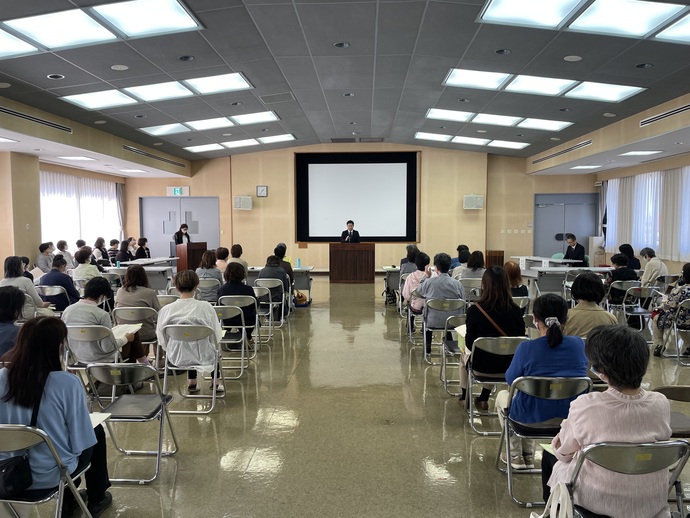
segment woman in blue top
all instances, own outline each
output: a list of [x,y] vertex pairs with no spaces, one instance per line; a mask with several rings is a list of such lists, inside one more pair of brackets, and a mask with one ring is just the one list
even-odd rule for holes
[[[570,336],[563,336],[561,328],[566,322],[568,314],[568,305],[562,297],[554,294],[547,294],[537,298],[533,305],[534,322],[541,335],[539,338],[521,343],[517,349],[510,366],[506,372],[506,381],[510,384],[516,379],[522,376],[567,377],[587,376],[587,360],[584,350],[584,342],[580,337]],[[567,418],[571,400],[551,401],[516,393],[510,408],[510,418],[526,424],[546,421],[553,418]],[[511,437],[511,464],[514,469],[530,469],[534,467],[533,458],[533,441]],[[508,391],[502,391],[496,396],[496,408],[506,408],[508,404]]]
[[[72,474],[90,463],[91,467],[85,474],[89,511],[93,517],[99,516],[112,503],[112,495],[106,491],[110,484],[107,468],[105,434],[101,425],[93,429],[89,416],[83,386],[78,377],[61,369],[60,351],[67,336],[66,326],[60,319],[52,317],[38,317],[28,321],[22,326],[13,349],[9,353],[9,366],[0,370],[0,423],[30,425],[33,408],[40,403],[38,411],[37,424],[51,439],[63,462]],[[53,457],[44,444],[30,450],[29,456],[33,483],[29,489],[48,489],[58,486],[60,474]],[[78,506],[71,490],[64,493],[62,516],[71,516]],[[0,454],[0,460],[7,458],[12,454]]]

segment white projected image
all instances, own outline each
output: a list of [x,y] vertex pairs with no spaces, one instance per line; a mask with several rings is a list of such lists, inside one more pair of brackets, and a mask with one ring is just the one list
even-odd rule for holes
[[407,167],[405,163],[375,163],[363,164],[352,163],[348,164],[309,164],[308,184],[309,188],[309,235],[313,237],[328,237],[339,238],[341,233],[346,227],[346,221],[352,219],[363,240],[368,236],[393,237],[406,235]]

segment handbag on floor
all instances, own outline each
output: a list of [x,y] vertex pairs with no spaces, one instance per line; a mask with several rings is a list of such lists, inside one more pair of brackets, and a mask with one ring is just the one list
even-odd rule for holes
[[530,513],[530,518],[573,518],[573,504],[567,487],[564,482],[560,482],[556,486],[552,488],[548,501],[546,503],[544,511],[541,515],[536,512]]

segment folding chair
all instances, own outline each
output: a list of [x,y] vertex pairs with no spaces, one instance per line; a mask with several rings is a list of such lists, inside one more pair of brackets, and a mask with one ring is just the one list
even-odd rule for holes
[[527,337],[480,337],[473,342],[470,358],[467,364],[468,374],[468,383],[466,401],[469,417],[469,423],[475,433],[485,436],[501,436],[501,431],[484,431],[477,428],[475,422],[481,415],[488,416],[497,416],[497,412],[477,412],[474,406],[474,400],[473,389],[474,385],[491,384],[507,384],[505,377],[505,372],[490,374],[482,372],[483,362],[477,362],[475,358],[477,351],[496,356],[513,357],[519,344],[527,340]]
[[512,297],[513,302],[523,311],[523,315],[529,313],[529,308],[531,301],[530,297],[526,296],[522,297]]
[[[271,306],[271,318],[268,325],[277,328],[282,327],[285,321],[285,290],[283,282],[278,279],[261,278],[254,281],[254,287],[263,287],[268,288],[271,292],[271,299],[268,304]],[[280,309],[280,319],[276,325],[273,317],[273,313],[277,307]],[[279,288],[280,294],[277,301],[275,299],[273,290],[275,290]]]
[[25,322],[31,319],[36,317],[37,313],[37,308],[34,301],[33,297],[26,293],[24,293],[25,303],[23,307],[21,317],[17,320],[20,322]]
[[179,299],[179,295],[177,294],[168,294],[164,295],[157,295],[158,300],[161,306],[162,307],[173,302],[174,302]]
[[[200,295],[203,299],[204,295],[207,295],[215,301],[217,298],[217,291],[220,289],[221,285],[220,281],[218,279],[210,278],[200,278],[199,281],[198,288]],[[211,292],[213,296],[211,297],[210,296]]]
[[53,458],[60,473],[60,480],[57,487],[43,490],[30,490],[9,498],[0,499],[0,503],[4,503],[6,508],[13,516],[18,518],[19,514],[13,506],[18,504],[38,506],[55,498],[56,502],[55,518],[62,517],[62,507],[64,494],[66,487],[71,491],[85,517],[91,518],[88,508],[80,496],[74,481],[85,473],[90,465],[71,476],[67,467],[63,463],[49,436],[40,429],[24,425],[8,424],[0,424],[0,452],[7,453],[29,450],[44,445]]
[[[247,357],[248,355],[247,347],[246,328],[244,319],[244,315],[241,308],[233,305],[220,305],[213,307],[225,332],[225,334],[219,344],[223,352],[229,354],[238,352],[238,350],[231,347],[233,345],[239,345],[239,359],[235,356],[226,356],[221,353],[221,365],[229,365],[223,369],[233,370],[239,369],[239,374],[236,376],[229,376],[225,379],[238,379],[243,375],[248,363]],[[223,321],[232,318],[239,318],[242,323],[239,325],[226,326]],[[233,333],[233,328],[240,330]]]
[[461,278],[459,280],[463,287],[465,295],[465,300],[469,302],[479,300],[481,293],[481,284],[482,280],[479,278]]
[[[431,361],[431,348],[434,344],[432,339],[431,343],[427,344],[427,331],[441,331],[445,329],[445,322],[448,316],[464,314],[467,302],[462,299],[437,299],[431,298],[425,300],[423,311],[422,313],[424,357],[425,361],[430,365],[439,365],[440,363]],[[429,316],[435,312],[439,312],[444,314],[444,326],[438,327],[432,327],[429,323]],[[442,345],[440,343],[435,345]]]
[[690,299],[685,299],[677,307],[676,311],[673,318],[673,331],[677,352],[677,360],[679,364],[686,366],[690,365],[690,362],[684,361],[683,356],[681,353],[681,340],[683,341],[683,348],[690,349],[690,329],[686,328],[678,328],[678,318],[681,311],[683,311],[690,314]]
[[[515,379],[511,385],[509,393],[508,408],[497,409],[504,419],[504,427],[501,434],[501,441],[496,458],[496,467],[507,474],[509,495],[514,502],[524,507],[544,505],[543,501],[523,501],[515,497],[513,483],[514,470],[510,461],[511,457],[511,451],[510,438],[514,436],[523,439],[530,439],[548,442],[559,433],[563,418],[555,418],[536,423],[521,423],[510,417],[510,404],[517,393],[549,401],[566,400],[576,397],[581,394],[588,392],[592,389],[592,380],[588,377],[547,377],[526,376]],[[532,474],[541,473],[540,467],[518,471],[519,474]],[[501,454],[504,450],[504,445],[506,454],[506,469],[501,468]]]
[[[65,300],[68,307],[71,303],[69,296],[65,288],[61,286],[39,286],[34,287],[41,298],[52,297],[57,297],[62,296]],[[62,312],[55,310],[55,316],[60,316]]]
[[[610,312],[619,317],[619,321],[624,308],[628,302],[626,299],[626,294],[629,289],[635,287],[640,287],[641,285],[640,281],[634,281],[614,281],[609,286],[605,300],[606,300],[606,309]],[[612,302],[612,295],[614,295],[619,292],[622,296],[621,301]]]
[[[101,411],[112,415],[105,422],[114,446],[117,450],[126,455],[156,456],[155,472],[152,477],[145,479],[122,479],[110,478],[111,482],[121,483],[148,484],[156,480],[160,472],[161,457],[174,455],[178,450],[178,445],[166,406],[173,400],[172,396],[163,393],[156,369],[149,365],[134,363],[120,363],[110,364],[96,363],[87,366],[86,373]],[[157,450],[128,450],[118,445],[112,423],[141,423],[159,420]],[[105,404],[96,389],[96,382],[114,386],[129,386],[145,382],[153,389],[153,393],[124,394]],[[167,420],[173,444],[173,449],[163,450],[165,421]]]
[[572,269],[567,271],[563,283],[563,289],[562,296],[571,307],[574,307],[575,303],[571,295],[571,288],[574,281],[577,276],[587,270],[576,269]]
[[[120,307],[113,310],[113,317],[115,324],[129,324],[142,323],[147,320],[152,319],[155,327],[158,312],[154,309],[149,307]],[[158,366],[159,354],[159,346],[156,338],[155,337],[151,340],[141,340],[142,345],[149,347],[149,348],[154,347],[154,351],[155,365]]]
[[664,276],[660,276],[656,279],[655,283],[655,287],[657,287],[662,293],[666,293],[668,286],[676,282],[680,279],[680,275],[666,275]]
[[[686,438],[690,439],[690,415],[682,412],[674,411],[672,407],[671,416],[671,421],[670,425],[672,430],[671,438]],[[670,401],[686,403],[690,403],[690,385],[666,385],[654,388],[653,391],[661,393]]]
[[[174,287],[176,286],[168,286],[166,290],[166,295],[173,295],[177,297],[177,298],[181,297],[179,291]],[[201,300],[201,293],[198,287],[195,291],[194,298],[198,300]]]
[[[172,370],[201,368],[213,370],[211,396],[194,394],[183,394],[180,388],[179,380],[176,380],[177,389],[180,396],[186,399],[211,399],[211,406],[206,410],[189,411],[179,410],[170,410],[170,414],[204,415],[209,414],[214,410],[217,398],[224,398],[225,394],[217,395],[218,366],[220,359],[220,352],[217,344],[215,344],[213,364],[206,364],[192,361],[192,358],[201,358],[200,346],[197,341],[213,336],[214,332],[211,327],[202,325],[192,325],[178,324],[165,326],[162,331],[166,342],[171,338],[185,344],[181,347],[188,347],[190,360],[182,365],[172,364],[170,352],[166,344],[166,358],[163,388],[163,393],[167,394],[168,375]],[[222,368],[220,371],[221,383],[224,379]]]
[[256,298],[249,296],[230,295],[232,296],[222,296],[218,301],[218,305],[223,306],[235,306],[241,309],[249,306],[253,306],[256,317],[254,322],[244,322],[243,326],[245,333],[251,329],[256,332],[256,336],[253,340],[251,354],[247,351],[249,355],[247,359],[251,360],[251,359],[255,358],[260,348],[261,340],[261,327],[259,324],[259,316],[257,299]]
[[[410,274],[406,273],[400,275],[399,283],[398,288],[398,293],[399,295],[397,299],[398,312],[401,318],[406,318],[406,313],[407,307],[403,305],[403,300],[402,293],[405,282],[407,278]],[[409,300],[408,303],[409,306]]]
[[260,343],[268,343],[273,337],[274,328],[272,324],[273,320],[273,315],[271,301],[271,294],[268,288],[260,286],[254,286],[253,289],[257,300],[259,301],[263,300],[268,302],[259,302],[257,306],[257,318],[259,323],[263,319],[268,330],[266,336],[263,338],[259,332],[257,338]]
[[[576,488],[581,468],[585,461],[591,462],[607,470],[617,473],[632,475],[640,475],[649,474],[663,470],[669,470],[669,486],[659,487],[659,492],[667,496],[671,489],[675,487],[675,500],[680,516],[685,514],[683,503],[684,496],[681,483],[678,479],[690,455],[690,443],[684,440],[677,440],[638,444],[605,442],[590,445],[584,448],[578,458],[574,471],[570,480],[567,484],[571,499]],[[584,508],[575,504],[576,516],[585,518],[592,515]],[[634,499],[636,495],[627,495]]]
[[[651,319],[652,309],[660,304],[662,297],[662,293],[655,287],[633,287],[626,290],[625,301],[623,308],[624,319],[628,322],[628,317],[639,317],[640,325],[640,330],[643,334],[645,330],[649,332],[648,325]],[[651,333],[648,340],[646,341],[651,342]]]
[[[457,385],[461,390],[459,372],[457,379],[449,379],[448,374],[448,367],[464,368],[464,365],[458,360],[464,351],[459,346],[459,340],[446,340],[447,333],[466,323],[466,315],[455,315],[447,318],[444,330],[442,345],[442,350],[440,376],[441,381],[446,392],[451,396],[459,396],[462,392],[451,392],[450,385]],[[458,359],[456,362],[449,361],[449,359]]]

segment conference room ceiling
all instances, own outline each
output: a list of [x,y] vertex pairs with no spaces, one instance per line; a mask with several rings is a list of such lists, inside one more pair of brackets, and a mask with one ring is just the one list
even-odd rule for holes
[[[200,30],[129,39],[0,59],[0,83],[8,83],[0,95],[188,160],[196,160],[278,148],[344,141],[378,141],[482,152],[517,157],[528,157],[689,92],[690,79],[690,46],[654,40],[484,23],[478,22],[485,0],[418,1],[414,0],[185,0],[181,1],[202,26]],[[617,103],[442,85],[452,68],[643,87],[644,91]],[[254,88],[244,90],[187,97],[90,111],[59,98],[66,96],[233,73],[238,71]],[[571,126],[555,131],[430,119],[425,116],[430,108],[487,114],[571,122]],[[116,3],[100,0],[3,0],[0,22],[36,15]],[[156,136],[145,133],[140,128],[273,111],[279,120]],[[414,139],[417,132],[529,144],[521,150]],[[296,140],[194,153],[183,148],[264,138],[292,134]],[[580,61],[565,61],[565,56],[580,56]],[[583,0],[580,10],[592,4],[593,0]],[[341,41],[350,44],[343,49],[334,45]]]

